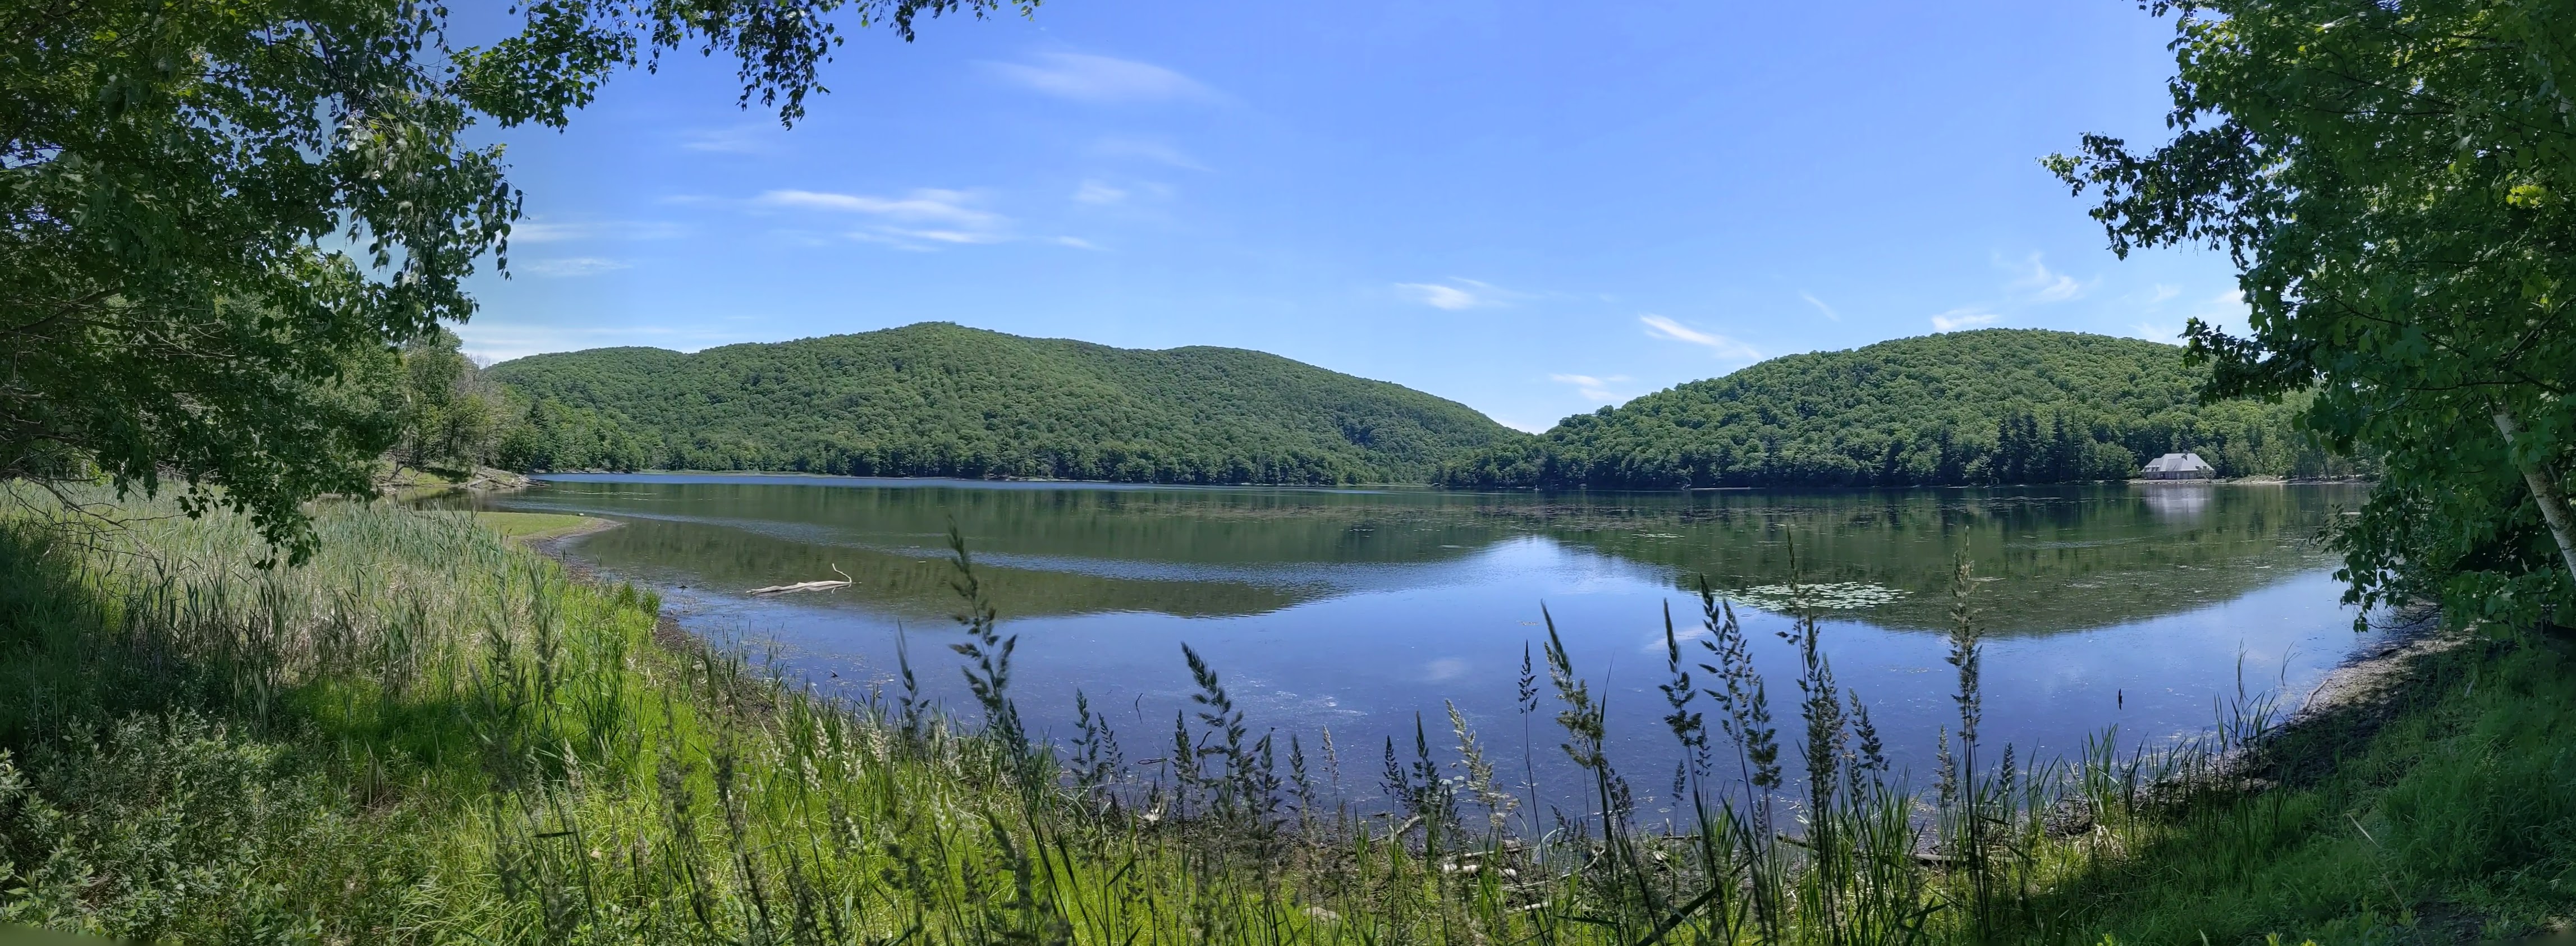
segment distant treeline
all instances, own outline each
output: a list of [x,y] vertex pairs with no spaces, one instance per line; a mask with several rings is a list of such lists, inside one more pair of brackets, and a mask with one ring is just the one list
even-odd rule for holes
[[1566,419],[1547,433],[1472,452],[1442,467],[1438,482],[1462,488],[1565,487],[1648,489],[1730,486],[1887,486],[2045,483],[2127,478],[2146,460],[2170,451],[2196,451],[2223,475],[2330,476],[2358,472],[2352,462],[2331,456],[2291,427],[2298,403],[2198,402],[2201,373],[2186,367],[2177,347],[2130,339],[2055,331],[1997,329],[1900,339],[1852,350],[1793,355]]
[[397,458],[417,466],[496,465],[524,471],[682,469],[1145,482],[1313,484],[1428,481],[1456,488],[1671,488],[1729,486],[1888,486],[2047,483],[2128,478],[2146,460],[2170,451],[2197,451],[2223,475],[2338,476],[2368,471],[2317,447],[2290,424],[2301,401],[2199,403],[2201,373],[2184,365],[2178,347],[2137,340],[2042,330],[1985,330],[1895,340],[1852,350],[1787,356],[1566,419],[1543,435],[1516,434],[1458,403],[1256,352],[1209,347],[1146,351],[1014,336],[934,322],[872,333],[719,348],[691,354],[648,348],[615,348],[536,356],[477,371],[447,334],[406,348],[406,431]]
[[1423,482],[1461,451],[1503,442],[1514,434],[1466,406],[1396,385],[1344,375],[1260,352],[1204,347],[1149,351],[1007,335],[941,323],[926,323],[878,332],[718,348],[690,354],[647,348],[612,348],[523,358],[488,369],[512,403],[511,428],[494,438],[493,456],[501,465],[530,470],[639,468],[790,471],[855,475],[1049,478],[1166,483],[1278,483]]

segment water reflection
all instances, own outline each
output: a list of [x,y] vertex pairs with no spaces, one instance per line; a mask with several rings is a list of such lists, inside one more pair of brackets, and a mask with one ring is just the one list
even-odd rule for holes
[[[1743,600],[1757,659],[1784,693],[1796,662],[1777,637],[1793,597],[1824,605],[1824,640],[1840,681],[1872,704],[1897,761],[1927,772],[1938,726],[1955,720],[1944,653],[1954,564],[1964,558],[1979,577],[1972,598],[1989,636],[1986,701],[1989,738],[2054,755],[2113,725],[2134,741],[2200,728],[2239,679],[2300,694],[2358,641],[2312,535],[2357,494],[2351,487],[2127,486],[1970,490],[1556,495],[958,484],[798,477],[557,477],[539,490],[453,502],[610,516],[626,525],[577,540],[567,552],[618,577],[656,584],[693,631],[773,640],[794,668],[855,694],[892,683],[897,630],[913,634],[928,686],[952,705],[970,705],[942,661],[954,611],[944,539],[951,521],[969,538],[1008,632],[1021,635],[1015,687],[1031,721],[1067,725],[1076,689],[1119,711],[1131,746],[1154,742],[1192,690],[1178,650],[1185,641],[1212,660],[1258,725],[1309,733],[1330,726],[1361,769],[1385,736],[1410,737],[1416,712],[1437,723],[1450,700],[1504,752],[1518,743],[1513,684],[1546,605],[1583,673],[1610,699],[1616,753],[1637,773],[1671,769],[1670,739],[1660,724],[1664,607],[1673,605],[1687,637],[1700,580]],[[827,594],[753,600],[744,589],[830,575],[834,565],[858,579],[855,588]],[[1542,712],[1536,736],[1543,766],[1556,755]]]
[[1822,493],[1707,491],[1688,494],[1480,495],[1411,491],[1042,488],[813,478],[556,477],[544,489],[485,500],[498,508],[577,511],[620,518],[629,525],[584,541],[584,558],[664,583],[746,588],[827,574],[834,564],[860,579],[843,606],[923,618],[947,613],[944,536],[951,521],[968,536],[1006,613],[1027,616],[1138,612],[1200,617],[1264,614],[1338,595],[1443,583],[1479,551],[1530,536],[1615,558],[1676,589],[1693,590],[1701,580],[1759,605],[1786,605],[1791,584],[1843,589],[1846,617],[1893,630],[1946,629],[1952,564],[1964,557],[1980,576],[2007,580],[1987,589],[1989,630],[2004,634],[2062,632],[2122,624],[2231,599],[2320,563],[2309,539],[2347,488],[2180,485]]
[[2159,518],[2171,522],[2187,524],[2197,522],[2206,515],[2219,487],[2215,484],[2146,481],[2135,485],[2147,506]]

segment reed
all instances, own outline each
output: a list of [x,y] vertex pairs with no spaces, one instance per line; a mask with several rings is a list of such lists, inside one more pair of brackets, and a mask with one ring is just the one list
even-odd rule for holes
[[[251,568],[256,537],[244,521],[128,503],[124,526],[71,541],[71,524],[20,518],[0,531],[0,892],[0,920],[149,940],[483,943],[1799,943],[2098,942],[2144,859],[2233,823],[2249,870],[2297,812],[2257,819],[2240,762],[2271,710],[2244,698],[2236,727],[2209,741],[2120,753],[2107,733],[2078,758],[2038,765],[1980,742],[1981,646],[1963,564],[1953,648],[1959,717],[1930,792],[1891,768],[1865,702],[1836,681],[1812,613],[1785,634],[1798,653],[1793,753],[1731,604],[1703,586],[1694,652],[1666,614],[1665,721],[1680,751],[1672,792],[1685,819],[1654,826],[1637,817],[1636,789],[1610,758],[1605,707],[1552,624],[1522,673],[1520,712],[1532,738],[1546,693],[1581,792],[1550,792],[1526,755],[1515,786],[1457,708],[1383,743],[1378,797],[1345,787],[1332,732],[1281,734],[1247,717],[1217,668],[1183,648],[1197,691],[1160,757],[1129,763],[1109,722],[1078,697],[1076,735],[1061,746],[1031,738],[1009,696],[1013,642],[982,593],[963,537],[952,537],[963,668],[982,713],[973,725],[927,706],[905,649],[900,697],[826,697],[737,650],[656,646],[651,591],[574,581],[557,565],[457,515],[348,503],[318,511],[319,552],[302,568]],[[1542,798],[1585,797],[1585,811],[1540,810]]]

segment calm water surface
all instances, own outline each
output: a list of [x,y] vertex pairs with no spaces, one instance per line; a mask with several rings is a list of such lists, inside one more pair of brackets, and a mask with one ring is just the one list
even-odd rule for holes
[[[1158,755],[1193,685],[1179,653],[1185,641],[1213,662],[1257,728],[1336,737],[1349,784],[1371,784],[1384,738],[1409,742],[1419,712],[1443,745],[1451,700],[1516,764],[1522,724],[1513,707],[1525,645],[1542,638],[1541,605],[1553,616],[1581,672],[1609,694],[1616,760],[1646,789],[1672,770],[1671,736],[1663,729],[1663,609],[1670,604],[1694,662],[1699,580],[1738,597],[1779,713],[1793,716],[1795,656],[1779,639],[1792,577],[1826,588],[1822,638],[1839,681],[1871,705],[1898,764],[1929,772],[1937,727],[1955,724],[1954,674],[1946,662],[1952,563],[1964,555],[1979,577],[1972,599],[1988,632],[1984,733],[2042,757],[2073,754],[2086,736],[2116,727],[2123,742],[2171,738],[2210,726],[2218,700],[2277,689],[2293,705],[2336,663],[2377,636],[2357,633],[2314,536],[2359,491],[2339,486],[2130,485],[1980,490],[1504,495],[1405,490],[1218,489],[746,476],[560,475],[527,492],[470,499],[486,509],[590,513],[625,525],[575,540],[565,552],[612,576],[659,587],[686,627],[710,637],[764,640],[808,678],[855,693],[892,681],[899,628],[926,688],[954,710],[974,712],[945,644],[958,639],[943,536],[951,520],[966,534],[1008,633],[1020,634],[1014,688],[1031,727],[1067,733],[1076,688],[1113,713],[1130,758]],[[857,579],[848,591],[753,599],[749,587],[834,577],[833,565]],[[1558,758],[1546,708],[1537,723],[1542,766]]]

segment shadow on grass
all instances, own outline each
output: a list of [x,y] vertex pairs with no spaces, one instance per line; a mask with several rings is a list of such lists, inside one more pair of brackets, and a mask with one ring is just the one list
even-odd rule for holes
[[2327,943],[2479,942],[2543,932],[2576,906],[2576,663],[2563,643],[2533,635],[2476,637],[2414,658],[2376,695],[2279,732],[2229,766],[2224,776],[2147,813],[2155,823],[2130,835],[2131,848],[2101,859],[2036,897],[2032,938],[2040,942],[2095,943],[2106,930],[2122,942],[2262,943],[2270,936]]

